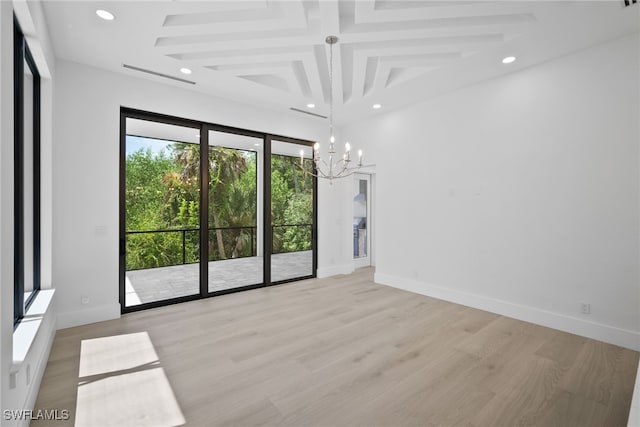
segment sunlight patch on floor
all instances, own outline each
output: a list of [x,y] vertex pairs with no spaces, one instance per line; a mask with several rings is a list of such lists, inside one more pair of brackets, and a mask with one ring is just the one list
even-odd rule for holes
[[81,347],[78,390],[75,427],[94,426],[139,426],[172,427],[185,424],[185,420],[168,380],[158,358],[149,336],[146,332],[137,333],[82,340]]
[[130,306],[137,305],[141,304],[141,301],[130,280],[128,276],[125,274],[125,302],[126,306]]

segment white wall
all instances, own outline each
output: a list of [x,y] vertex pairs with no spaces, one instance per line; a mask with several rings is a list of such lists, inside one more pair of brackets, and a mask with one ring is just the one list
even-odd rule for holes
[[[350,125],[342,130],[353,145],[366,144],[367,160],[377,163],[377,194],[376,281],[633,348],[640,349],[639,204],[639,109],[640,43],[636,34],[445,95],[427,102]],[[581,314],[582,303],[591,303],[591,315]]]
[[[67,327],[119,316],[118,289],[118,257],[119,115],[121,106],[304,139],[325,141],[328,130],[328,122],[293,112],[275,113],[199,93],[193,90],[101,70],[66,61],[58,61],[57,69],[54,127],[54,177],[53,184],[54,202],[53,279],[55,284],[59,327]],[[348,216],[332,207],[345,205],[340,200],[341,183],[330,188],[322,181],[319,190],[319,275],[350,272]],[[89,305],[81,305],[81,295],[88,295]]]
[[[13,245],[4,242],[13,242],[13,236],[13,173],[13,120],[13,88],[12,57],[7,55],[0,55],[0,142],[0,207],[0,352],[0,405],[4,401],[9,389],[9,371],[12,359],[13,274]],[[12,8],[10,2],[0,2],[0,52],[12,52]]]
[[[34,404],[55,332],[55,314],[48,304],[52,296],[51,285],[51,151],[52,81],[54,74],[53,54],[40,3],[28,1],[2,2],[0,4],[0,51],[4,52],[0,59],[0,133],[2,142],[0,146],[0,354],[0,400],[2,409],[12,410],[31,409]],[[14,333],[13,322],[14,247],[13,243],[14,213],[13,116],[13,17],[14,9],[41,76],[41,255],[42,259],[41,274],[41,287],[44,291],[35,299],[28,312],[29,322],[23,322]],[[2,425],[27,425],[29,420],[5,420],[3,415]],[[15,385],[10,385],[10,379],[13,375]]]

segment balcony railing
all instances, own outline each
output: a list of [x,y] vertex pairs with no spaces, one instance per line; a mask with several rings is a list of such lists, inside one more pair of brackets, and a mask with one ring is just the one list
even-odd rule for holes
[[[150,268],[189,264],[199,262],[199,228],[176,228],[174,229],[126,231],[127,271]],[[243,227],[215,227],[209,228],[209,261],[256,256],[257,246],[257,226],[245,226]],[[272,254],[311,250],[313,224],[279,224],[272,226]]]

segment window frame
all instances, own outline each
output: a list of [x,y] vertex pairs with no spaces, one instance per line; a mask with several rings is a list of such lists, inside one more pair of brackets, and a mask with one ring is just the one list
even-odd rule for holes
[[[13,47],[14,73],[14,328],[19,324],[41,287],[41,186],[40,175],[41,153],[40,149],[41,139],[41,109],[40,105],[41,97],[41,77],[18,21],[14,13],[13,21],[14,27],[14,43]],[[33,143],[33,163],[32,167],[33,179],[33,252],[25,255],[25,205],[24,182],[25,165],[24,150],[25,143]],[[24,67],[26,63],[33,77],[33,118],[32,141],[25,141],[24,86]],[[24,287],[25,271],[25,256],[33,256],[33,287],[29,297],[25,299]]]
[[[271,281],[272,230],[271,225],[271,149],[272,141],[277,141],[311,147],[316,142],[301,139],[184,118],[120,106],[120,160],[119,183],[119,298],[122,314],[189,301],[206,298],[258,288],[282,284],[317,277],[318,259],[318,179],[314,176],[312,190],[313,198],[312,245],[312,271],[309,275],[276,281]],[[200,271],[199,277],[200,292],[196,294],[144,303],[130,306],[126,306],[126,146],[127,126],[126,122],[128,118],[193,128],[200,130],[200,183],[209,181],[209,131],[242,135],[262,139],[263,143],[263,163],[262,167],[263,193],[262,220],[263,224],[262,241],[264,258],[262,283],[210,292],[209,283],[208,262],[202,261],[208,259],[208,229],[201,224],[208,224],[209,205],[208,200],[209,189],[207,185],[200,187]]]

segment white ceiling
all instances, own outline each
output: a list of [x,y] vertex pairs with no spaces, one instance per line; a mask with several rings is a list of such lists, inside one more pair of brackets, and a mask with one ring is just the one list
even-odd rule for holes
[[[126,74],[187,88],[296,115],[290,107],[328,116],[329,83],[327,35],[337,35],[340,41],[334,47],[334,86],[335,122],[341,123],[401,107],[447,91],[507,73],[640,30],[640,4],[625,8],[622,0],[596,1],[395,1],[389,0],[289,1],[60,1],[44,1],[44,9],[57,57]],[[124,68],[125,64],[192,81],[195,85],[154,76]],[[117,15],[113,22],[103,21],[94,14],[101,7]],[[519,59],[511,65],[501,64],[501,58],[512,54]],[[178,72],[181,67],[192,68],[193,74],[187,76]],[[373,103],[382,103],[383,109],[372,110]],[[306,103],[315,103],[317,108],[308,110]]]

